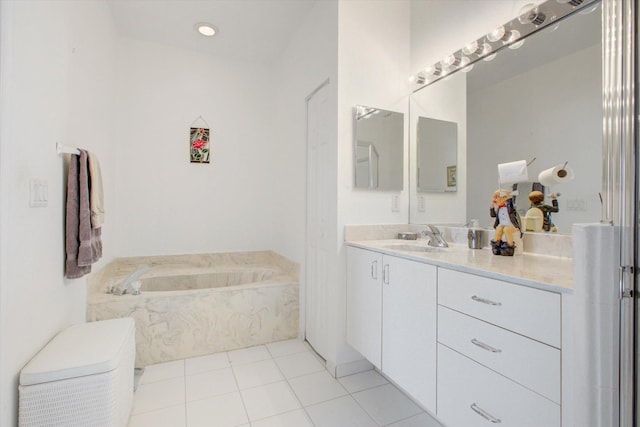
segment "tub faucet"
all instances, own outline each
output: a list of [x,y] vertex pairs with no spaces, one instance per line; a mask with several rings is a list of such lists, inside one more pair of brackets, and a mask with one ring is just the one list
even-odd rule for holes
[[139,294],[139,285],[135,286],[135,284],[141,276],[150,270],[150,267],[146,266],[138,269],[132,273],[120,282],[117,286],[113,288],[112,292],[116,295],[122,295],[126,293],[135,295]]
[[429,230],[423,230],[422,235],[429,238],[428,245],[436,247],[448,247],[447,243],[443,237],[440,231],[436,226],[428,224]]

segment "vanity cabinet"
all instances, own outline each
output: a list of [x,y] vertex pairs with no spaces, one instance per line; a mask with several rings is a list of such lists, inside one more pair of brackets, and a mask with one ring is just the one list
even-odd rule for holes
[[559,294],[465,273],[440,268],[438,274],[438,390],[437,415],[446,425],[470,427],[499,423],[504,426],[530,427],[546,427],[561,426],[561,300]]
[[348,246],[347,303],[347,342],[392,380],[426,408],[435,412],[436,402],[436,344],[437,270],[435,266]]

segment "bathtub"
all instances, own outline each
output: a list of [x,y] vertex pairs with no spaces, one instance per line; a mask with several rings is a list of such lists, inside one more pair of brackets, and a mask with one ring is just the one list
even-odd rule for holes
[[[136,366],[140,367],[163,362],[236,349],[297,337],[299,328],[299,270],[297,264],[271,251],[258,252],[117,258],[88,279],[87,320],[94,321],[124,317],[133,317],[136,324]],[[141,278],[140,295],[114,295],[106,292],[110,286],[119,282],[133,272],[145,266],[151,267]]]

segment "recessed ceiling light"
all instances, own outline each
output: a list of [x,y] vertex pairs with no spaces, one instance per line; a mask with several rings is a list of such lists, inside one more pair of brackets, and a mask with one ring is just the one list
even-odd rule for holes
[[217,29],[212,25],[208,23],[198,23],[196,26],[197,31],[201,34],[209,37],[213,36],[217,33]]

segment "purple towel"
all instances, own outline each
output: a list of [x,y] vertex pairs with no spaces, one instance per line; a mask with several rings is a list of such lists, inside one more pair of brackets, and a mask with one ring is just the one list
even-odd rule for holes
[[88,165],[88,153],[84,150],[80,150],[80,155],[71,155],[70,159],[67,189],[66,230],[66,237],[65,241],[66,251],[65,276],[69,278],[79,278],[91,272],[91,265],[99,259],[102,255],[101,228],[92,229],[89,194],[90,194],[90,179]]

